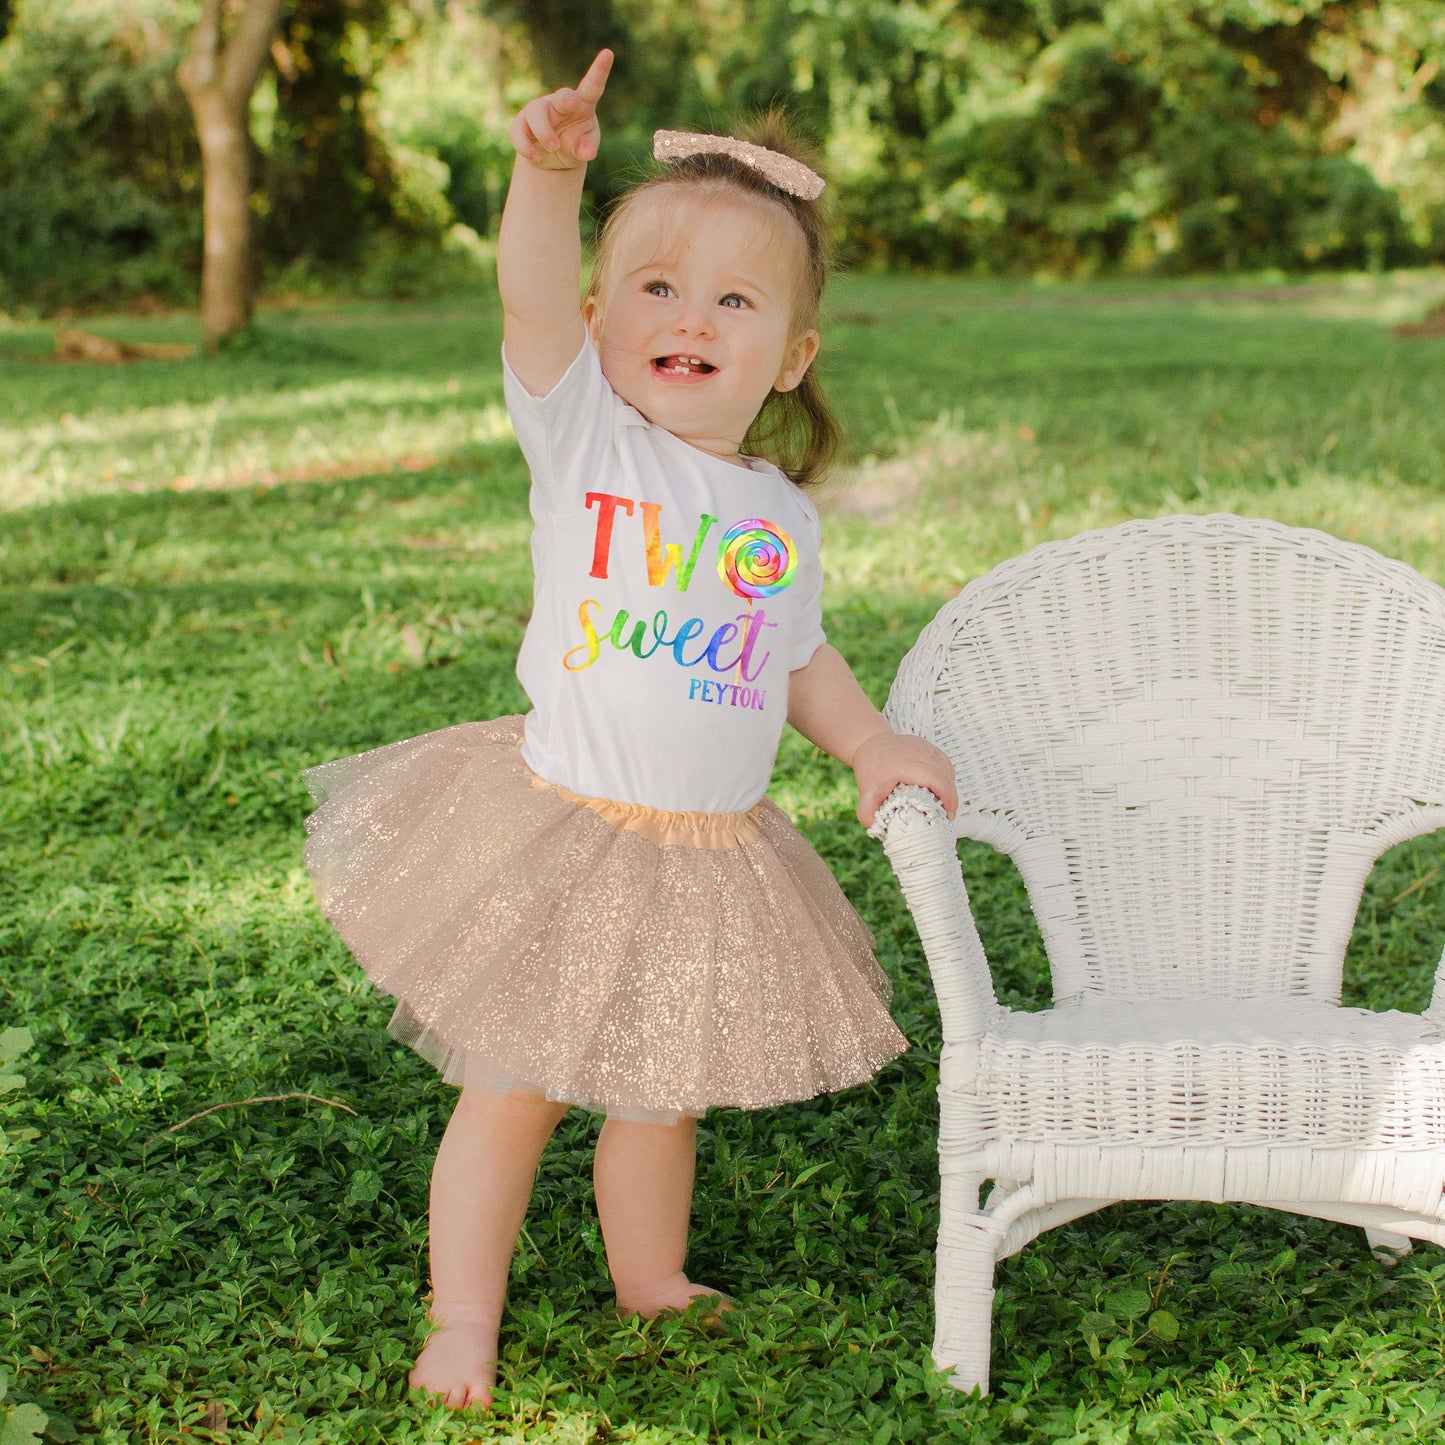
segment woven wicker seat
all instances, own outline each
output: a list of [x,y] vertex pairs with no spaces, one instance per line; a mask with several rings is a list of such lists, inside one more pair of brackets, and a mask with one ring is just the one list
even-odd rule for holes
[[[955,760],[961,803],[955,823],[919,788],[899,788],[874,821],[912,910],[936,986],[944,1037],[939,1086],[942,1193],[933,1356],[961,1389],[987,1388],[993,1266],[1046,1229],[1121,1199],[1245,1201],[1364,1226],[1376,1248],[1445,1241],[1445,958],[1424,1015],[1340,1007],[1343,959],[1364,881],[1386,847],[1445,825],[1445,592],[1402,564],[1315,531],[1224,515],[1139,521],[1039,547],[998,567],[944,606],[902,663],[887,708],[895,728],[931,738]],[[1049,959],[1054,1007],[1030,1013],[999,1006],[960,875],[955,838],[978,838],[1011,855],[1023,876]]]

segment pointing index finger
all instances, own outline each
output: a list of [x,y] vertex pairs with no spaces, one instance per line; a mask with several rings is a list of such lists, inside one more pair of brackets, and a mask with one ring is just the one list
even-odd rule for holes
[[602,95],[613,61],[613,53],[609,48],[600,50],[585,75],[579,83],[576,90],[578,97],[594,104]]

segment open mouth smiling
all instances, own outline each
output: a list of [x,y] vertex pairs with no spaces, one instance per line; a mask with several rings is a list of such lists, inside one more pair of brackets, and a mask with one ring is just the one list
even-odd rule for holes
[[693,380],[702,378],[715,372],[717,368],[698,357],[680,354],[654,358],[651,364],[654,374],[670,379]]

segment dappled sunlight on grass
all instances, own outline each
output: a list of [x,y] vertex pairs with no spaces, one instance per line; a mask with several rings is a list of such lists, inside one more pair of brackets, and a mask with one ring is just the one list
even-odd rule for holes
[[18,508],[117,491],[175,490],[316,479],[403,466],[414,471],[472,447],[489,445],[512,436],[504,407],[475,395],[468,403],[455,380],[424,382],[344,380],[267,395],[220,395],[207,404],[178,403],[141,407],[119,414],[99,410],[39,424],[0,427],[0,506]]
[[[424,568],[455,554],[501,555],[483,564],[505,574],[526,568],[526,475],[511,447],[490,449],[485,455],[415,472],[389,471],[299,486],[250,485],[222,491],[111,496],[26,510],[0,532],[0,579],[71,585],[87,582],[181,582],[187,554],[202,561],[206,578],[273,575],[278,586],[295,590],[308,572],[361,572],[374,579],[381,568]],[[157,575],[157,554],[164,565],[179,558],[170,575]],[[214,567],[214,549],[219,549],[224,567]]]
[[[314,920],[315,901],[309,877],[299,864],[288,870],[256,863],[228,869],[222,877],[214,871],[215,860],[192,858],[192,867],[176,866],[166,839],[130,845],[151,849],[150,871],[142,869],[134,879],[112,882],[100,877],[75,880],[54,876],[45,888],[25,898],[20,914],[32,927],[53,923],[62,928],[74,923],[94,924],[106,915],[130,915],[137,924],[175,933],[192,944],[201,960],[208,963],[205,947],[237,938],[262,915]],[[330,942],[330,938],[317,927],[316,940]]]
[[943,599],[1010,556],[1046,541],[1058,540],[1141,516],[1221,512],[1272,518],[1293,525],[1320,529],[1409,563],[1430,579],[1445,584],[1445,496],[1435,489],[1386,482],[1369,489],[1353,479],[1321,474],[1294,488],[1208,487],[1181,498],[1166,489],[1149,510],[1123,508],[1115,499],[1097,492],[1070,504],[1032,503],[1020,496],[971,503],[958,498],[942,512],[908,509],[883,533],[871,524],[834,515],[825,519],[824,532],[828,555],[828,601],[838,607],[846,598],[927,595]]

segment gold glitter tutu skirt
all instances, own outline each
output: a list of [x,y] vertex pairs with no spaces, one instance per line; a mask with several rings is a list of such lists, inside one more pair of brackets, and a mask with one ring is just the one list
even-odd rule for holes
[[766,798],[745,814],[673,813],[576,795],[538,779],[521,760],[522,718],[463,723],[319,765],[303,773],[318,807],[306,820],[305,860],[321,906],[377,989],[399,1000],[388,1029],[435,1066],[449,1084],[501,1093],[522,1089],[626,1118],[666,1122],[716,1106],[752,1108],[806,1099],[864,1081],[909,1046],[887,1011],[891,985],[871,953],[871,937],[824,864],[782,812]]

